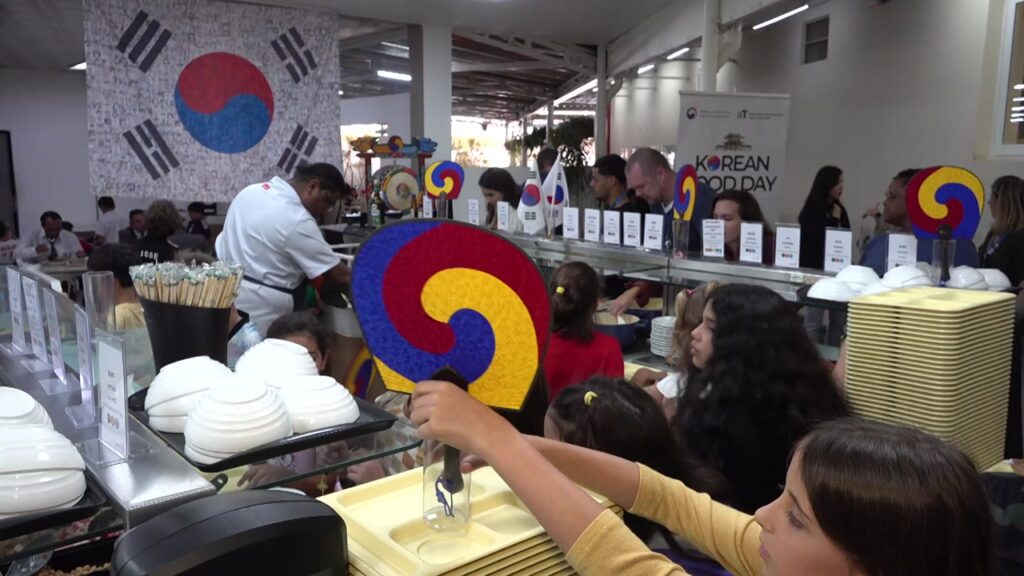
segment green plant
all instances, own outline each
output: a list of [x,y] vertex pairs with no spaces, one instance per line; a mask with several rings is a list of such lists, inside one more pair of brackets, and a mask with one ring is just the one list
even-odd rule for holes
[[[580,116],[568,119],[554,128],[551,137],[551,145],[558,150],[566,175],[571,201],[575,205],[580,206],[580,198],[585,186],[588,148],[593,145],[592,140],[594,136],[594,117]],[[545,127],[532,129],[524,138],[509,140],[505,145],[513,158],[520,158],[524,147],[530,157],[547,145],[547,131]]]

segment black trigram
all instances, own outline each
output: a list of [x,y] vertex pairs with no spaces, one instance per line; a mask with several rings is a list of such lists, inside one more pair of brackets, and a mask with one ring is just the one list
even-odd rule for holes
[[[132,63],[136,63],[142,72],[148,72],[153,63],[163,50],[171,36],[170,31],[161,28],[161,24],[143,11],[139,11],[131,23],[122,35],[117,45],[117,50],[123,53],[135,42],[127,56]],[[146,53],[139,63],[139,57]]]
[[149,119],[122,134],[126,141],[152,178],[156,180],[178,167],[179,163],[154,125]]
[[297,126],[277,165],[277,167],[292,175],[293,167],[307,165],[307,160],[312,154],[318,142],[317,137],[313,136],[300,125]]
[[273,49],[286,68],[295,83],[298,83],[318,67],[313,56],[296,29],[292,26],[287,32],[278,36],[271,44]]

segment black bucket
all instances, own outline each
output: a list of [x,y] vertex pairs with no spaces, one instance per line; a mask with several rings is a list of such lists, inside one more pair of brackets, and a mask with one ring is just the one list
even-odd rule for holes
[[157,372],[167,365],[177,361],[197,356],[207,356],[222,363],[227,364],[227,348],[229,328],[230,308],[204,308],[151,301],[139,298],[144,312]]

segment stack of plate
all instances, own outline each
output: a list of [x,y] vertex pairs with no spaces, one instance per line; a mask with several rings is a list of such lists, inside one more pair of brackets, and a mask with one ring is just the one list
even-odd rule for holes
[[847,393],[859,415],[921,428],[951,441],[967,453],[982,470],[1002,460],[1010,375],[1014,306],[1013,294],[921,287],[914,287],[853,299],[849,307]]
[[671,354],[673,350],[674,329],[676,321],[676,316],[663,316],[652,319],[652,324],[650,341],[652,354],[664,358],[668,358]]
[[[354,576],[466,576],[476,574],[530,576],[551,576],[575,573],[561,552],[525,506],[491,468],[483,468],[473,472],[471,482],[471,521],[465,534],[439,533],[426,526],[422,518],[422,469],[417,469],[320,498],[344,519],[348,532],[350,574]],[[623,511],[602,497],[593,495],[598,502],[621,516]]]

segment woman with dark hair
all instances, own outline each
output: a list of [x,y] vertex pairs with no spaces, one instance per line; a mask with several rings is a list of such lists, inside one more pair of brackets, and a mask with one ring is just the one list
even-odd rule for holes
[[685,570],[647,549],[612,511],[598,503],[578,485],[605,496],[630,513],[657,522],[710,555],[735,576],[986,576],[991,564],[992,519],[982,483],[971,460],[958,449],[929,434],[909,428],[860,419],[840,419],[821,425],[796,446],[779,497],[753,516],[734,510],[641,464],[605,453],[546,439],[521,436],[485,406],[449,382],[421,382],[414,391],[411,418],[423,437],[437,440],[479,457],[464,460],[463,470],[473,469],[485,461],[501,475],[564,553],[573,570],[584,576],[686,575]]
[[497,206],[499,201],[504,201],[510,203],[510,213],[514,211],[518,206],[521,193],[519,188],[511,174],[506,170],[498,168],[488,168],[480,177],[478,183],[484,196],[486,208],[485,226],[492,229],[497,229]]
[[549,283],[552,312],[552,331],[544,361],[544,371],[550,399],[554,397],[567,387],[581,382],[595,375],[600,375],[621,378],[624,372],[624,363],[621,349],[616,339],[594,330],[593,315],[596,311],[601,289],[600,277],[593,268],[583,262],[568,262],[555,270]]
[[787,460],[796,442],[816,424],[848,415],[849,408],[833,381],[828,367],[807,335],[795,308],[772,290],[758,286],[734,284],[723,286],[712,292],[703,314],[703,321],[693,332],[691,344],[692,363],[701,373],[691,379],[684,394],[680,396],[675,426],[680,436],[703,462],[723,473],[729,484],[729,505],[748,513],[775,499],[784,480]]
[[843,178],[841,169],[834,166],[824,166],[818,170],[799,216],[799,222],[801,229],[800,256],[800,266],[806,268],[823,269],[825,250],[824,244],[826,227],[850,229],[850,221],[846,210],[841,201],[843,190]]
[[999,268],[1008,278],[1012,286],[1019,286],[1024,279],[1024,180],[1016,176],[1007,175],[998,178],[992,183],[989,204],[994,220],[990,230],[979,250],[979,259],[982,268]]
[[725,227],[725,258],[729,261],[735,261],[739,259],[739,254],[741,227],[742,222],[759,222],[764,223],[762,257],[764,264],[770,264],[774,261],[773,242],[773,234],[769,224],[765,222],[765,218],[757,200],[750,192],[743,190],[726,190],[716,195],[712,204],[712,219],[723,220]]

